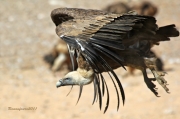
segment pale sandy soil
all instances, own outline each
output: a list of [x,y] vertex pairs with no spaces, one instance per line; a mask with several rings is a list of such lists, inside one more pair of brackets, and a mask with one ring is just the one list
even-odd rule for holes
[[[147,87],[143,81],[143,78],[139,71],[136,71],[135,76],[130,76],[125,78],[121,77],[127,72],[121,69],[116,70],[117,73],[123,85],[126,95],[126,99],[124,107],[122,104],[118,112],[116,110],[116,94],[113,86],[110,80],[106,74],[110,92],[110,107],[106,114],[99,110],[98,103],[91,105],[93,98],[93,85],[84,86],[82,97],[77,105],[76,104],[79,88],[75,86],[70,94],[67,98],[66,95],[69,91],[71,87],[64,87],[57,89],[55,86],[56,81],[62,77],[68,71],[65,69],[55,74],[50,71],[48,66],[42,59],[43,55],[49,52],[57,41],[59,40],[55,33],[55,27],[50,18],[50,12],[57,7],[73,7],[86,8],[101,9],[110,3],[117,0],[91,0],[30,0],[1,0],[0,14],[0,118],[3,119],[66,119],[110,119],[179,119],[180,105],[180,80],[179,76],[180,72],[180,38],[173,38],[171,42],[161,43],[160,47],[155,47],[156,53],[162,58],[165,63],[165,70],[169,73],[165,77],[168,81],[171,94],[167,94],[159,85],[157,85],[160,97],[159,98],[155,97]],[[175,23],[178,29],[180,29],[180,0],[150,0],[159,7],[159,11],[156,17],[160,26],[168,24]],[[24,108],[35,107],[35,110],[9,110],[10,106],[12,108]],[[105,105],[106,96],[104,98],[103,108]],[[134,2],[138,0],[130,0]]]

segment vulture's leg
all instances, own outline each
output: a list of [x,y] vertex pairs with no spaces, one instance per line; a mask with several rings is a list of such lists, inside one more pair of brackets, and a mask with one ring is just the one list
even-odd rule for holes
[[144,79],[144,81],[149,89],[157,96],[158,94],[156,90],[156,85],[151,81],[155,81],[155,78],[148,78],[146,70],[147,67],[145,63],[144,58],[140,57],[142,56],[136,55],[126,55],[124,60],[125,60],[127,64],[124,65],[129,66],[130,66],[130,67],[138,69],[142,71]]
[[158,81],[157,82],[164,88],[167,93],[169,90],[166,86],[167,85],[167,81],[165,80],[163,76],[165,75],[165,72],[159,72],[157,71],[156,62],[156,58],[144,58],[145,63],[148,68],[150,69],[154,76],[155,78],[153,79]]
[[148,88],[157,96],[158,96],[158,94],[156,90],[156,85],[151,81],[155,81],[155,78],[148,78],[146,70],[146,68],[142,68],[141,70],[143,74],[144,78],[144,80]]

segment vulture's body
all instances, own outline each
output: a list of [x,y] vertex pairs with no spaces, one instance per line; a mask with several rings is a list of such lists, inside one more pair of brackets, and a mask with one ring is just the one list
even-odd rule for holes
[[[83,86],[92,82],[94,83],[94,98],[93,103],[97,96],[98,96],[100,107],[101,109],[102,99],[102,94],[103,96],[105,91],[107,94],[107,99],[106,106],[104,112],[107,110],[109,103],[109,97],[108,84],[106,84],[106,80],[101,73],[104,72],[108,72],[110,77],[112,80],[115,87],[117,93],[118,103],[117,108],[119,108],[119,92],[121,93],[122,99],[124,104],[125,96],[124,91],[120,81],[117,76],[113,70],[119,67],[130,66],[141,70],[143,74],[145,83],[152,92],[157,96],[158,94],[152,81],[158,81],[161,86],[168,92],[169,89],[166,87],[167,83],[163,77],[165,73],[157,73],[155,63],[156,58],[150,52],[151,47],[154,45],[158,45],[160,41],[165,41],[170,40],[169,37],[175,37],[179,35],[179,32],[176,30],[175,25],[170,25],[157,28],[155,17],[137,15],[133,12],[126,13],[122,14],[116,14],[95,10],[88,10],[72,8],[60,8],[52,11],[51,15],[52,19],[56,26],[56,32],[59,37],[67,43],[70,54],[72,61],[73,67],[73,71],[68,73],[65,77],[57,82],[57,87],[69,85],[80,85],[80,91],[79,98],[80,98]],[[152,72],[155,78],[147,78],[146,68],[149,68]],[[78,64],[78,68],[74,67],[75,62],[79,63]]]

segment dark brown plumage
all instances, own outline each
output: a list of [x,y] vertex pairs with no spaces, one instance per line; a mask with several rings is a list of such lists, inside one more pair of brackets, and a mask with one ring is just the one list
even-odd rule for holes
[[[138,14],[143,15],[152,16],[156,15],[156,14],[158,10],[158,8],[150,2],[148,1],[142,1],[144,2],[135,3],[137,4],[131,3],[131,5],[130,5],[127,3],[123,2],[119,2],[108,5],[107,7],[103,9],[105,11],[118,14],[126,13],[130,11],[136,11]],[[155,63],[158,71],[163,71],[163,64],[162,60],[158,57],[155,54],[152,50],[151,53],[153,56],[154,54],[156,58],[157,57],[156,63],[155,61]],[[128,67],[128,70],[132,76],[134,74],[135,68],[131,67]],[[165,32],[164,34],[166,34]]]
[[[78,62],[78,69],[73,68],[73,71],[69,73],[63,78],[57,82],[57,87],[69,85],[80,85],[80,92],[78,100],[79,100],[84,85],[94,82],[94,101],[98,95],[100,110],[102,105],[102,94],[103,96],[105,91],[107,94],[107,99],[106,106],[104,111],[105,113],[109,105],[109,93],[107,84],[105,79],[101,73],[107,71],[114,84],[117,94],[118,101],[117,108],[118,110],[119,106],[119,90],[121,93],[122,99],[124,104],[125,98],[124,91],[120,81],[117,76],[113,70],[119,67],[130,66],[141,70],[143,74],[145,83],[152,92],[157,96],[159,96],[152,81],[157,81],[168,93],[169,89],[166,87],[167,83],[163,77],[165,73],[159,73],[156,71],[156,67],[155,63],[156,59],[155,57],[150,55],[150,50],[153,45],[159,44],[159,41],[166,41],[170,40],[169,37],[175,37],[179,35],[179,32],[176,30],[175,25],[168,25],[163,27],[159,27],[156,25],[156,21],[154,17],[137,15],[136,13],[132,12],[121,14],[117,14],[109,13],[97,10],[89,10],[73,8],[59,8],[52,11],[51,17],[56,26],[56,32],[58,36],[68,44],[68,47],[72,61],[73,66],[74,68],[74,62]],[[152,72],[156,78],[147,78],[146,68],[149,68]],[[164,35],[164,31],[172,31],[165,34]],[[116,86],[115,80],[118,84]],[[74,60],[74,56],[76,60],[78,61]]]

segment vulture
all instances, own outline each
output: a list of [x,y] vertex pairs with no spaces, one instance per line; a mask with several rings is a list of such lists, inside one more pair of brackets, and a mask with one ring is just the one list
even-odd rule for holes
[[[109,95],[108,85],[105,78],[102,73],[107,72],[114,85],[116,91],[117,97],[117,110],[119,109],[120,101],[120,93],[122,99],[123,105],[125,101],[125,94],[121,82],[116,74],[113,70],[121,67],[125,69],[125,66],[129,66],[141,70],[144,78],[144,81],[148,88],[158,97],[156,86],[152,81],[157,81],[165,90],[167,93],[169,90],[167,87],[167,82],[164,78],[165,72],[157,72],[156,66],[155,64],[156,60],[155,56],[151,54],[150,50],[153,45],[158,45],[160,41],[168,41],[171,39],[168,37],[176,37],[180,35],[174,24],[159,27],[156,25],[156,21],[155,17],[139,15],[134,12],[130,12],[121,14],[110,13],[104,11],[88,9],[70,8],[57,8],[51,12],[51,17],[56,27],[56,32],[59,37],[66,42],[69,52],[72,64],[72,71],[68,73],[61,79],[56,83],[56,87],[67,86],[72,86],[76,85],[80,87],[79,96],[77,102],[79,101],[83,88],[83,86],[92,83],[94,84],[94,92],[93,105],[96,99],[98,100],[100,110],[102,107],[102,98],[106,92],[107,97],[106,104],[104,110],[104,114],[107,110],[109,105],[110,96]],[[148,78],[147,74],[146,69],[150,69],[155,78]],[[74,65],[77,64],[77,67]]]

